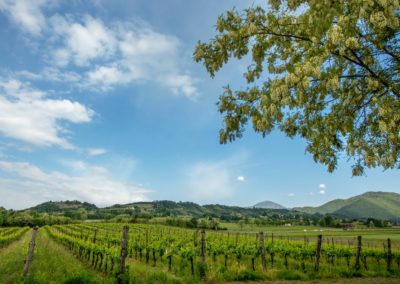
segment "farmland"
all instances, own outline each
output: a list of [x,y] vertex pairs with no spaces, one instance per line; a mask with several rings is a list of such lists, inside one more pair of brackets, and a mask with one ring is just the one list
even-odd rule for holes
[[[112,283],[118,280],[123,283],[209,283],[234,282],[251,280],[264,281],[279,280],[318,281],[322,283],[355,277],[364,281],[385,281],[381,283],[399,280],[400,274],[399,228],[346,230],[334,229],[322,230],[318,227],[243,227],[239,228],[234,226],[227,231],[193,230],[158,225],[103,223],[82,223],[78,224],[46,226],[39,229],[37,243],[31,269],[27,279],[41,283],[65,283],[69,278],[90,283]],[[6,230],[20,234],[0,250],[0,282],[10,283],[22,281],[22,266],[31,234],[29,228],[2,228],[0,232]],[[125,250],[121,244],[124,227],[127,233]],[[358,250],[357,236],[361,236],[361,246]],[[121,271],[121,260],[126,255],[124,267]],[[318,237],[322,236],[319,250]],[[23,261],[18,263],[17,257]]]

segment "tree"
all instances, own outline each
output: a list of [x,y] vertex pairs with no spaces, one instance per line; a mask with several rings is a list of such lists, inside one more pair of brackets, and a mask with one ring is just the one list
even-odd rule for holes
[[249,8],[243,12],[231,10],[220,16],[216,22],[217,35],[207,43],[198,42],[193,56],[197,62],[203,62],[208,73],[213,77],[218,70],[232,58],[248,58],[251,62],[244,76],[248,85],[247,89],[235,91],[227,86],[218,101],[219,110],[224,116],[224,127],[220,132],[220,143],[226,143],[242,137],[246,124],[251,121],[254,130],[265,136],[275,129],[279,129],[290,137],[300,136],[307,141],[307,151],[312,154],[315,161],[326,164],[329,172],[334,171],[341,155],[345,154],[354,160],[353,175],[362,175],[365,168],[381,166],[385,169],[400,168],[400,93],[399,0],[268,0],[267,11],[260,7]]

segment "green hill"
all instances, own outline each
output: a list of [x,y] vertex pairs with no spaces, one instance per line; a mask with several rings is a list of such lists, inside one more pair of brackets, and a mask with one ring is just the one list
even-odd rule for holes
[[254,208],[258,208],[275,209],[286,209],[285,207],[281,205],[271,201],[263,201],[258,203],[253,206]]
[[305,207],[298,207],[292,209],[294,210],[311,214],[319,213],[322,214],[327,214],[332,213],[348,204],[347,200],[341,199],[337,199],[330,201],[318,207],[309,207],[311,206]]
[[[163,200],[161,201],[139,202],[124,204],[116,204],[112,206],[104,208],[99,208],[92,204],[77,201],[47,202],[22,211],[28,213],[48,213],[70,217],[74,219],[80,219],[84,218],[93,219],[110,219],[118,216],[123,217],[151,218],[154,217],[184,217],[207,218],[216,218],[227,221],[234,221],[246,218],[261,218],[278,220],[282,219],[291,220],[299,213],[284,209],[254,208],[249,208],[234,206],[218,205],[220,204],[201,205],[191,202],[178,202]],[[306,212],[299,215],[307,216]]]
[[221,205],[217,204],[212,205],[201,205],[191,202],[177,202],[165,200],[159,201],[129,203],[127,204],[118,204],[104,208],[98,208],[96,205],[85,202],[73,201],[54,202],[50,201],[25,210],[19,211],[27,214],[44,213],[48,213],[57,216],[63,216],[78,220],[92,219],[96,219],[129,218],[177,217],[213,218],[217,218],[223,221],[235,221],[253,218],[261,218],[267,220],[271,220],[282,221],[286,220],[318,218],[318,214],[329,214],[341,218],[367,219],[369,218],[390,220],[398,222],[400,215],[400,194],[396,193],[382,192],[369,192],[347,199],[337,199],[326,203],[318,207],[302,207],[290,209],[282,209],[260,208],[256,206],[248,208],[242,207]]
[[88,211],[97,209],[96,205],[85,202],[81,202],[76,200],[74,201],[55,201],[57,202],[51,201],[47,202],[37,205],[37,206],[26,209],[25,211],[29,211],[41,213],[53,213],[58,212],[73,211],[77,211],[80,209],[84,209]]
[[371,218],[380,219],[397,220],[400,216],[400,194],[388,192],[369,192],[347,199],[337,199],[324,204],[318,207],[304,207],[292,208],[295,210],[301,212],[312,214],[316,213],[327,214],[331,214],[343,217],[351,218],[364,219]]

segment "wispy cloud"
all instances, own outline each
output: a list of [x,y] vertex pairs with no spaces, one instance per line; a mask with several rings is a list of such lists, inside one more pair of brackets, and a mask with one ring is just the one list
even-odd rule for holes
[[319,194],[323,195],[327,192],[325,191],[326,185],[322,183],[320,184],[319,185]]
[[50,20],[56,44],[52,46],[51,61],[60,67],[67,67],[73,65],[84,67],[83,74],[84,82],[81,87],[95,89],[99,91],[109,91],[118,86],[138,82],[157,82],[160,86],[168,88],[173,94],[182,94],[191,98],[195,97],[198,92],[193,78],[181,69],[180,40],[174,36],[163,34],[155,31],[146,24],[118,21],[105,24],[102,20],[87,15],[80,20],[54,15]]
[[[198,95],[196,80],[183,66],[181,42],[177,37],[156,31],[144,21],[123,21],[117,20],[105,22],[101,19],[88,14],[77,16],[44,13],[44,8],[53,5],[51,1],[45,0],[32,1],[28,0],[0,0],[0,12],[7,14],[14,23],[23,30],[34,36],[44,35],[40,38],[41,50],[49,66],[45,67],[43,71],[33,73],[28,70],[22,71],[21,75],[29,76],[33,79],[42,80],[66,81],[72,83],[77,87],[104,92],[108,92],[121,85],[141,83],[155,83],[175,94],[180,94],[193,99]],[[78,73],[68,70],[78,66]],[[45,35],[48,40],[43,40]]]
[[88,154],[91,156],[97,156],[102,155],[108,152],[106,151],[108,150],[101,148],[92,148],[88,149]]
[[64,66],[72,63],[78,66],[86,66],[94,60],[102,58],[103,59],[109,58],[113,56],[116,50],[117,40],[113,32],[106,27],[101,20],[95,19],[88,15],[84,16],[81,22],[69,20],[64,17],[59,15],[56,15],[50,18],[50,23],[53,29],[53,35],[61,42],[61,47],[54,50],[53,55],[54,62],[58,65]]
[[[34,165],[24,162],[13,162],[0,160],[0,172],[7,173],[7,178],[0,177],[0,193],[2,197],[2,204],[11,206],[17,204],[19,209],[34,205],[40,202],[51,200],[71,200],[75,199],[94,203],[101,206],[105,206],[117,203],[126,203],[138,201],[148,200],[147,194],[152,191],[129,183],[121,182],[111,175],[108,169],[104,167],[95,165],[91,165],[81,161],[76,161],[69,166],[79,169],[79,174],[67,174],[60,172],[46,172]],[[24,198],[19,199],[20,195]]]
[[33,145],[40,146],[49,146],[56,145],[68,149],[75,147],[61,134],[67,130],[61,126],[60,121],[67,121],[73,123],[83,123],[91,121],[94,112],[90,109],[77,102],[75,102],[65,99],[49,99],[47,93],[33,88],[16,80],[0,80],[0,132],[9,137],[26,142]]
[[295,195],[295,193],[289,193],[288,196],[290,197],[294,197]]
[[36,36],[40,35],[42,31],[45,27],[46,23],[45,17],[42,12],[42,8],[50,1],[46,0],[34,0],[36,1],[28,0],[0,0],[0,11],[8,15],[11,20],[24,31]]

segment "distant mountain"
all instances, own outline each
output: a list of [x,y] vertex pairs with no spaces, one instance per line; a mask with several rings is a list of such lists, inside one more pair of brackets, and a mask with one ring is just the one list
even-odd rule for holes
[[368,192],[363,194],[346,199],[339,199],[333,200],[318,207],[303,207],[293,208],[293,210],[310,214],[320,213],[325,214],[329,213],[338,216],[350,218],[364,219],[371,218],[382,219],[397,220],[400,216],[400,194],[388,192]]
[[215,204],[207,205],[201,205],[191,202],[176,202],[167,200],[147,202],[140,202],[124,204],[118,204],[104,208],[98,208],[96,205],[85,202],[73,201],[46,202],[31,208],[21,210],[26,212],[51,213],[58,215],[70,216],[74,218],[82,218],[86,216],[89,219],[110,219],[117,216],[137,216],[145,218],[149,217],[174,216],[181,216],[201,218],[217,218],[227,221],[232,221],[239,220],[243,218],[256,218],[260,217],[275,218],[281,217],[288,219],[299,214],[310,217],[312,215],[317,213],[324,214],[330,214],[342,218],[366,219],[368,218],[383,219],[399,221],[400,215],[400,194],[396,193],[382,192],[369,192],[347,199],[339,199],[333,200],[318,207],[300,207],[289,210],[280,205],[270,201],[266,201],[258,203],[251,208],[247,208]]
[[253,206],[254,208],[258,208],[275,209],[286,209],[285,207],[279,204],[275,203],[271,201],[263,201],[258,203]]
[[82,202],[78,201],[74,200],[76,201],[55,201],[57,202],[52,201],[46,202],[30,208],[29,208],[24,211],[32,211],[40,213],[53,213],[58,212],[73,211],[77,211],[80,209],[84,209],[88,211],[91,210],[96,210],[98,206],[86,202]]

